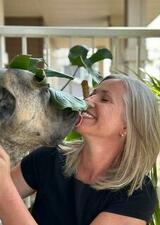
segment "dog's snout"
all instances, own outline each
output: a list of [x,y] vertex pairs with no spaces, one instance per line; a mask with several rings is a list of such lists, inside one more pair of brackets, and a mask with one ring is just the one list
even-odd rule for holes
[[78,113],[78,112],[71,110],[71,108],[67,108],[64,110],[64,114],[68,117],[72,117],[73,115],[73,117],[79,114]]

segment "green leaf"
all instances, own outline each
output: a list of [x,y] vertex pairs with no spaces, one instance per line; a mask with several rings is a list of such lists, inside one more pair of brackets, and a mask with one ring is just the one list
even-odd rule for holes
[[9,65],[9,68],[13,68],[20,69],[28,70],[29,65],[30,61],[31,55],[18,55],[14,57],[11,61]]
[[73,77],[67,74],[61,73],[47,68],[47,69],[42,68],[38,67],[40,63],[43,63],[43,65],[41,65],[41,67],[43,66],[44,67],[45,62],[43,58],[32,58],[31,55],[17,55],[17,56],[13,58],[9,65],[9,68],[22,69],[30,71],[35,74],[35,78],[40,82],[44,81],[46,76],[49,77],[55,77],[66,78],[72,81]]
[[45,73],[43,69],[37,68],[35,72],[35,78],[39,83],[43,83],[46,84],[47,82]]
[[98,72],[94,69],[91,67],[90,69],[88,66],[87,70],[91,75],[93,80],[94,80],[95,83],[99,83],[102,79],[102,78]]
[[65,138],[65,141],[69,141],[80,140],[82,138],[80,134],[79,133],[75,131],[71,131]]
[[86,69],[91,76],[94,81],[94,82],[99,83],[102,79],[102,78],[98,72],[94,69],[93,68],[91,65],[90,60],[86,59],[83,60],[82,58],[83,63]]
[[69,75],[58,72],[54,70],[48,69],[44,69],[45,73],[47,77],[55,77],[66,78],[70,80],[73,80],[73,77]]
[[154,212],[153,216],[154,220],[152,221],[156,222],[153,224],[158,225],[160,224],[160,209],[157,205],[157,207]]
[[28,70],[34,73],[36,73],[36,71],[38,67],[39,64],[42,63],[44,64],[45,63],[43,58],[34,58],[30,57],[29,66],[28,65]]
[[143,80],[148,87],[150,88],[153,93],[154,93],[158,96],[160,96],[160,81],[154,77],[153,77],[149,75],[150,81],[146,80]]
[[112,54],[108,49],[104,48],[102,49],[98,49],[97,52],[92,55],[89,59],[91,63],[92,64],[93,64],[104,59],[111,59],[112,61]]
[[44,62],[45,61],[41,58],[32,58],[31,55],[18,55],[14,57],[11,61],[9,65],[9,69],[10,68],[22,69],[30,71],[34,73],[35,73],[37,69],[37,65],[40,63]]
[[71,95],[68,93],[62,91],[58,91],[52,88],[48,89],[50,90],[51,96],[51,100],[58,108],[62,110],[67,108],[71,108],[74,111],[79,111],[86,110],[88,107],[88,105],[86,101]]
[[159,90],[160,90],[160,81],[154,77],[151,77],[150,75],[150,79],[151,81],[153,86]]
[[98,83],[96,82],[92,79],[92,85],[94,89],[96,87]]
[[85,59],[87,56],[87,54],[89,50],[87,47],[81,45],[77,45],[73,47],[72,47],[69,52],[68,57],[72,65],[76,65],[80,67],[80,66],[84,66],[83,63],[82,59]]

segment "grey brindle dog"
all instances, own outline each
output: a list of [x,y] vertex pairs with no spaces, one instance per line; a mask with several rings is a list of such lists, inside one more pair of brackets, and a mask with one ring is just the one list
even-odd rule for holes
[[73,127],[76,121],[77,113],[72,111],[69,109],[64,110],[60,110],[53,105],[50,100],[50,94],[49,89],[47,84],[43,85],[35,79],[34,75],[30,72],[24,70],[14,69],[5,69],[0,71],[0,143],[6,150],[10,155],[12,163],[18,162],[22,156],[28,151],[33,149],[41,145],[55,145],[59,143],[67,134]]

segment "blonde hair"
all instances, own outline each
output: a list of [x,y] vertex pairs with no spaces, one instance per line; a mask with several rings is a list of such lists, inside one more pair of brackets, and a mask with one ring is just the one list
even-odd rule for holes
[[[123,152],[122,152],[121,156],[116,159],[114,165],[107,172],[105,177],[92,185],[95,189],[100,190],[107,189],[112,189],[116,190],[121,188],[129,184],[129,194],[133,194],[133,191],[141,187],[144,179],[145,175],[147,175],[153,166],[156,161],[160,146],[160,117],[157,100],[153,93],[149,89],[144,83],[139,80],[132,78],[122,74],[117,74],[106,77],[104,80],[111,79],[116,79],[121,80],[126,90],[123,99],[125,108],[124,119],[126,120],[127,130],[126,140]],[[83,146],[83,141],[77,141],[70,143],[68,143],[62,147],[62,150],[66,155],[65,173],[69,176],[75,174],[79,161],[81,150]]]

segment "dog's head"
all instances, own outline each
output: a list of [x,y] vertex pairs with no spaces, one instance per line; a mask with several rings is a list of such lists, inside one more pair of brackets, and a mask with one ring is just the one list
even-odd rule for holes
[[0,137],[0,143],[7,149],[9,153],[17,151],[19,155],[40,145],[55,145],[64,138],[67,134],[73,127],[76,121],[77,113],[69,109],[60,110],[51,103],[50,98],[50,93],[48,85],[43,85],[39,82],[37,82],[33,73],[23,70],[9,69],[7,70],[1,70],[0,73]]

